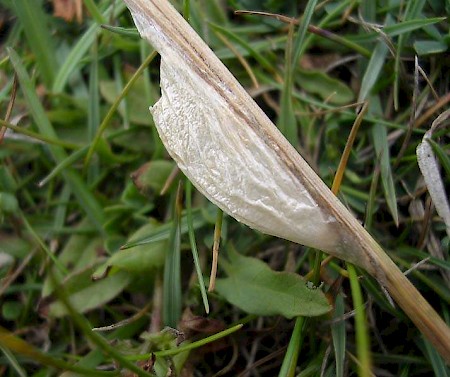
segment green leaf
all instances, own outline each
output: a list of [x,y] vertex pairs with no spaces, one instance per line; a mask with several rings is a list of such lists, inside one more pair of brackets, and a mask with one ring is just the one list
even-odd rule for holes
[[272,271],[267,264],[255,258],[245,257],[230,248],[228,253],[230,261],[221,260],[220,265],[226,270],[227,278],[216,280],[216,289],[227,301],[245,311],[252,314],[269,316],[274,315],[281,315],[287,318],[292,318],[296,316],[317,316],[327,313],[331,308],[323,292],[319,289],[308,287],[305,281],[298,275],[293,273]]
[[415,41],[414,44],[414,48],[416,52],[419,56],[441,53],[447,51],[448,47],[446,43],[442,41],[433,41],[426,40],[422,41]]
[[[88,278],[88,284],[84,281],[75,280],[71,279],[70,284],[70,288],[80,287],[76,282],[81,283],[82,289],[79,290],[70,294],[69,299],[73,307],[80,313],[84,313],[88,311],[102,306],[118,295],[130,282],[130,275],[125,272],[119,272],[117,273],[97,282],[93,282]],[[58,301],[51,304],[49,308],[49,315],[56,317],[61,317],[68,314],[66,306],[59,301]],[[82,274],[82,279],[86,278],[84,274]]]
[[331,77],[324,72],[311,70],[298,70],[296,77],[299,85],[308,92],[316,94],[323,99],[327,99],[329,104],[340,105],[344,105],[354,101],[355,96],[352,90],[340,80]]
[[[156,242],[137,246],[131,249],[121,250],[116,253],[107,261],[107,265],[134,272],[146,272],[153,269],[163,267],[167,246],[167,242],[165,241]],[[135,232],[128,242],[132,242],[137,239],[148,233],[157,227],[157,224],[154,223],[145,225]]]

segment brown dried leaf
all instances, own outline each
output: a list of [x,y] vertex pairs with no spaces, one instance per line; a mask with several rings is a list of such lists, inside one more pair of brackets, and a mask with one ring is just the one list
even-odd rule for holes
[[61,18],[71,23],[75,18],[81,24],[82,18],[82,0],[53,0],[54,12],[54,16]]

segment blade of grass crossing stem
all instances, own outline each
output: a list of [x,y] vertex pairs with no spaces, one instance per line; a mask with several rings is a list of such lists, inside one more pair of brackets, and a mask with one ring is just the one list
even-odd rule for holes
[[331,331],[332,335],[335,358],[336,368],[336,377],[344,377],[344,369],[346,349],[346,332],[344,316],[344,301],[340,293],[336,298],[334,315],[333,317],[335,321],[331,326]]
[[[88,29],[75,45],[67,56],[64,62],[59,69],[55,78],[52,91],[55,93],[59,93],[63,90],[71,75],[80,64],[80,63],[90,48],[98,33],[101,29],[99,24],[95,23],[88,28]],[[124,2],[114,2],[114,4],[107,8],[107,10],[103,12],[103,18],[107,20],[112,13],[115,19],[122,13],[126,6]]]
[[[48,138],[57,139],[57,135],[48,119],[44,110],[36,94],[35,88],[33,86],[30,78],[21,62],[19,57],[13,49],[9,48],[7,50],[17,75],[24,96],[29,110],[41,134]],[[70,169],[66,169],[62,174],[66,182],[69,186],[87,215],[99,231],[103,232],[102,225],[104,221],[104,214],[102,208],[95,198],[92,193],[76,172]],[[59,163],[67,158],[66,152],[59,146],[50,145],[48,147],[55,161]]]
[[181,230],[182,194],[182,181],[180,181],[178,187],[174,202],[173,213],[173,224],[169,240],[164,269],[163,294],[163,317],[164,325],[169,327],[176,328],[181,315],[182,298],[181,291],[181,278],[180,255]]
[[361,289],[355,267],[349,263],[347,263],[347,271],[348,271],[354,310],[355,310],[355,327],[356,339],[357,357],[359,362],[358,367],[358,377],[371,377],[372,375],[371,368],[372,370],[372,363],[371,358],[369,336],[367,326],[364,304]]
[[16,0],[12,2],[17,18],[19,19],[24,30],[27,41],[30,48],[34,53],[38,67],[47,88],[51,88],[55,79],[55,73],[59,69],[55,57],[56,55],[53,47],[52,38],[48,29],[46,20],[47,16],[43,11],[42,1]]
[[423,341],[426,353],[430,361],[434,371],[434,375],[437,376],[448,377],[449,375],[449,371],[444,362],[442,358],[433,346],[428,341],[424,339]]
[[107,114],[99,127],[94,139],[91,144],[84,162],[86,168],[89,164],[91,159],[96,149],[102,135],[108,126],[115,112],[120,104],[122,100],[128,93],[134,84],[140,76],[144,70],[157,55],[156,50],[149,55],[136,71],[125,86],[120,94],[111,106]]
[[380,165],[381,180],[385,198],[396,225],[398,226],[399,222],[396,194],[390,161],[389,144],[388,146],[387,132],[386,127],[378,123],[372,126],[372,132],[377,160],[379,159]]
[[195,237],[193,220],[192,211],[192,185],[190,181],[186,179],[186,199],[188,231],[191,249],[195,267],[198,280],[203,303],[207,314],[209,313],[209,304],[204,281],[203,275],[201,269]]
[[283,361],[278,377],[291,377],[295,376],[297,363],[300,350],[304,336],[304,332],[306,328],[308,322],[308,318],[304,317],[297,317],[295,323],[295,324],[288,347],[285,355]]

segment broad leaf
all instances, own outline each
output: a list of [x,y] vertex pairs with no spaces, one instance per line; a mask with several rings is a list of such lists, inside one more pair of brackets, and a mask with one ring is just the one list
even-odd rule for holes
[[296,316],[317,316],[328,312],[331,308],[323,292],[319,289],[308,287],[307,283],[298,275],[293,273],[272,271],[267,264],[257,259],[240,255],[236,251],[229,249],[230,261],[221,260],[221,265],[227,273],[227,278],[216,280],[216,290],[229,302],[247,312],[258,315],[281,315],[287,318],[292,318]]

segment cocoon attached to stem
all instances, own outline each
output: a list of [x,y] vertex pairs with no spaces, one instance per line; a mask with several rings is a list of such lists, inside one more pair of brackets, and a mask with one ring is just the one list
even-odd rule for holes
[[363,268],[380,282],[445,359],[450,364],[450,330],[439,316],[367,232],[340,202],[284,137],[233,76],[203,41],[167,0],[124,0],[142,37],[148,40],[161,55],[161,98],[151,109],[158,132],[168,152],[195,187],[222,210],[243,223],[262,232],[319,249]]

